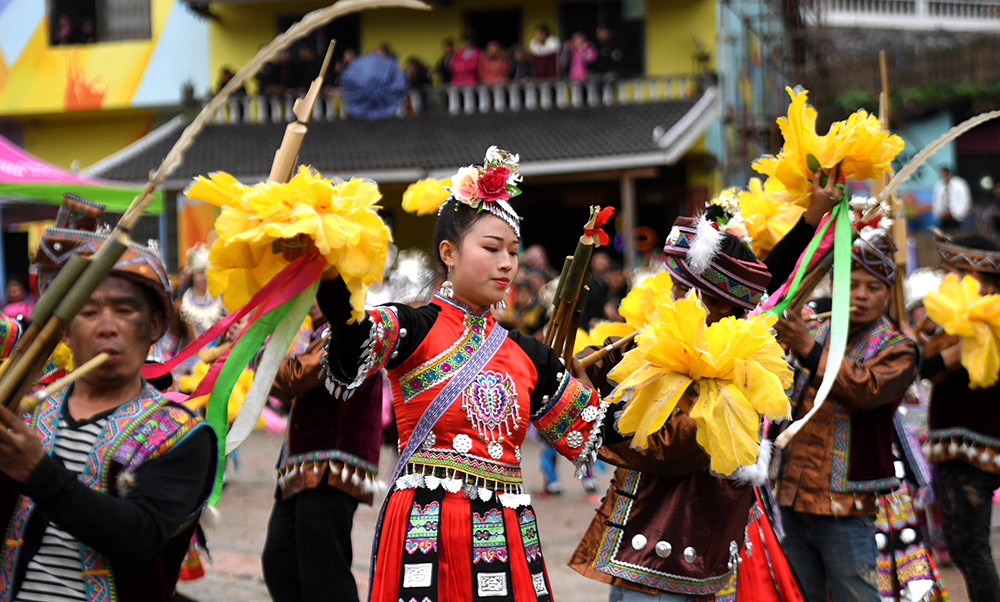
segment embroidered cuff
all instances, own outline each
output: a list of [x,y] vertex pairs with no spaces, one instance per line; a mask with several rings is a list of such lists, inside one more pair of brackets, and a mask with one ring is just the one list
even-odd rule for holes
[[601,400],[598,393],[586,387],[565,372],[560,377],[560,384],[557,388],[556,392],[532,418],[536,427],[551,443],[558,452],[571,460],[579,467],[593,460],[601,441],[604,419],[609,404]]
[[[398,317],[392,307],[379,307],[367,311],[370,324],[369,336],[362,344],[358,367],[351,380],[342,380],[334,375],[349,374],[340,364],[340,359],[346,355],[344,350],[338,348],[335,332],[327,332],[323,350],[322,363],[327,372],[326,386],[329,392],[339,399],[347,399],[352,392],[363,383],[368,376],[382,369],[395,351],[399,338],[405,335],[405,330],[400,328]],[[336,371],[335,366],[342,369]]]

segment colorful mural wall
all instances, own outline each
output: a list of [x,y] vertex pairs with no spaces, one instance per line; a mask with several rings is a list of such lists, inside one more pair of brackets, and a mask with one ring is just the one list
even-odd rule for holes
[[207,90],[210,86],[208,25],[206,19],[196,16],[181,0],[150,0],[151,35],[149,39],[52,46],[49,39],[50,24],[45,2],[40,0],[0,0],[0,115],[10,116],[153,107],[179,104],[182,84],[191,83],[197,91]]

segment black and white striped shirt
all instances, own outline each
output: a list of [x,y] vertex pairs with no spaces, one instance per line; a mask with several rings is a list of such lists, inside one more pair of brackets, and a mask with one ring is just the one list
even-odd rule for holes
[[[38,552],[29,560],[24,580],[16,598],[16,602],[61,602],[71,600],[86,601],[86,593],[83,579],[79,546],[77,539],[50,521],[46,526]],[[77,475],[81,474],[94,443],[104,428],[107,421],[107,414],[93,421],[71,425],[64,415],[60,420],[53,455],[58,460],[70,471]]]

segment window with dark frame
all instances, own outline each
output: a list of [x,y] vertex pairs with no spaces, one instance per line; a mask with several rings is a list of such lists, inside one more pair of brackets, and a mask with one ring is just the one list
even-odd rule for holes
[[151,0],[47,0],[49,23],[49,40],[51,46],[73,45],[126,40],[141,40],[151,38]]

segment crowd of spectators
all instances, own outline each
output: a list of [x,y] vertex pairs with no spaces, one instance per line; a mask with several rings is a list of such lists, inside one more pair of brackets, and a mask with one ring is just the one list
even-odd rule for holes
[[[613,79],[620,74],[624,53],[614,40],[611,30],[605,25],[598,26],[593,43],[583,31],[576,32],[562,44],[553,36],[546,25],[539,25],[526,49],[521,43],[505,48],[497,41],[491,40],[480,50],[469,35],[463,38],[457,48],[449,38],[442,42],[442,55],[432,70],[437,83],[457,85],[490,84],[504,84],[511,81],[534,80],[549,80],[564,77],[573,81],[604,80]],[[414,56],[408,60],[420,63]]]
[[[457,46],[451,38],[442,41],[442,54],[434,65],[430,66],[416,56],[410,56],[399,66],[409,89],[422,89],[434,83],[457,85],[504,84],[510,81],[568,79],[573,81],[606,80],[619,76],[624,55],[608,26],[597,26],[593,42],[583,31],[576,32],[562,44],[550,31],[547,25],[538,25],[527,47],[519,43],[506,48],[495,40],[488,41],[483,48],[478,47],[471,36],[462,37]],[[258,89],[266,95],[301,94],[316,76],[322,60],[311,45],[301,43],[297,48],[284,50],[276,60],[266,65],[257,75]],[[323,87],[328,94],[338,87],[342,73],[358,56],[355,50],[347,48],[327,73]],[[395,53],[384,43],[377,46],[371,53],[398,60]]]

